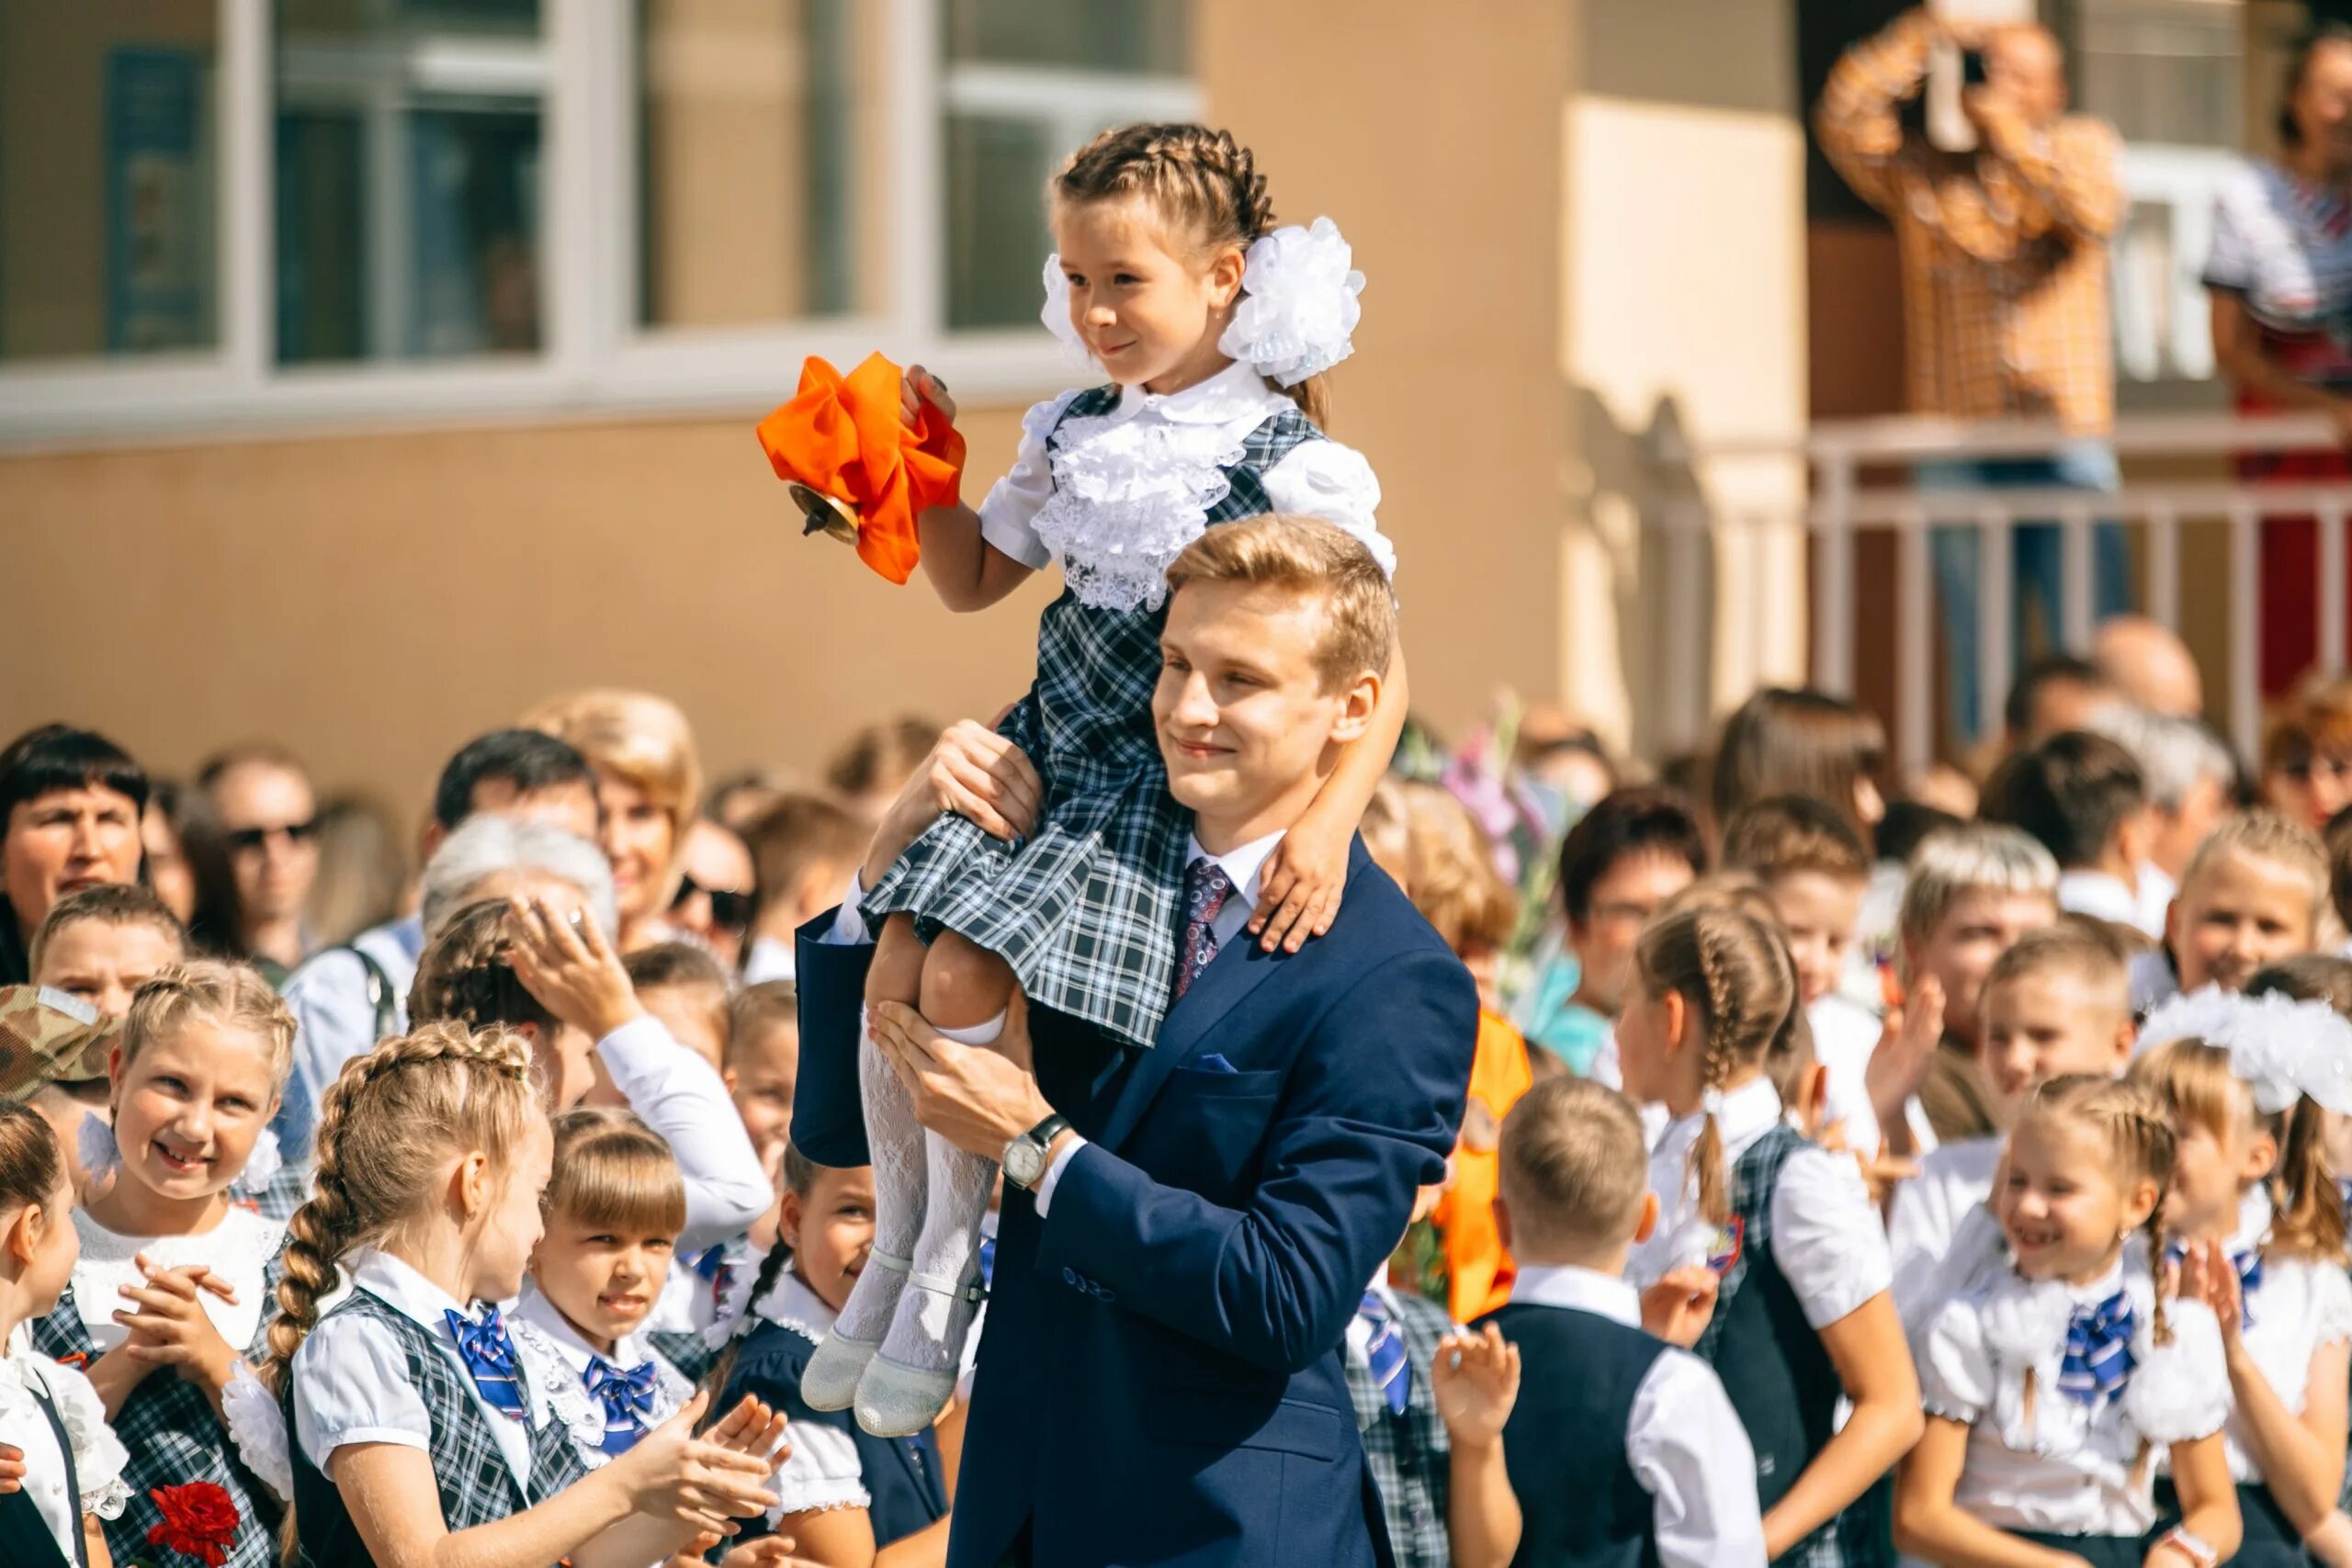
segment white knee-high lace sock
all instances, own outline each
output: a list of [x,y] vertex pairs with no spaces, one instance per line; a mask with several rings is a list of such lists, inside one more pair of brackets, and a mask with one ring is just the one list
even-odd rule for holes
[[951,1371],[957,1367],[978,1305],[969,1288],[977,1281],[979,1228],[997,1179],[998,1162],[960,1149],[937,1134],[927,1134],[928,1202],[922,1231],[914,1245],[911,1283],[902,1292],[880,1354],[890,1362],[927,1371]]
[[[925,1157],[926,1135],[916,1119],[910,1099],[895,1072],[865,1032],[865,1015],[861,1010],[859,1071],[864,1114],[876,1193],[875,1253],[899,1258],[910,1258],[925,1225],[929,1181]],[[869,1344],[882,1339],[892,1320],[904,1278],[904,1270],[870,1261],[857,1280],[836,1322],[835,1333]]]

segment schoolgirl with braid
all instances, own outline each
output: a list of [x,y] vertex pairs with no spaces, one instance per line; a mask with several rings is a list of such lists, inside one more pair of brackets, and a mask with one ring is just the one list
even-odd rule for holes
[[[1851,1156],[1814,1146],[1789,1126],[1767,1064],[1787,1050],[1804,1016],[1792,963],[1778,934],[1748,912],[1700,906],[1662,913],[1644,931],[1635,951],[1637,982],[1616,1028],[1625,1091],[1638,1101],[1662,1102],[1674,1118],[1654,1149],[1649,1179],[1663,1210],[1657,1229],[1628,1263],[1628,1278],[1659,1295],[1714,1301],[1690,1347],[1714,1367],[1754,1448],[1765,1545],[1771,1562],[1827,1568],[1891,1561],[1883,1479],[1917,1437],[1921,1422],[1916,1378],[1890,1293],[1891,1268],[1883,1229]],[[1837,1417],[1841,1396],[1853,1405],[1841,1427]]]
[[715,1543],[762,1506],[783,1424],[757,1401],[744,1401],[701,1438],[692,1431],[707,1403],[699,1397],[601,1468],[590,1472],[492,1303],[514,1297],[542,1228],[540,1197],[549,1177],[554,1143],[526,1042],[512,1032],[428,1023],[348,1063],[324,1096],[315,1132],[315,1194],[291,1219],[265,1375],[283,1404],[293,1498],[287,1560],[300,1568],[418,1568],[445,1562],[529,1568],[568,1559],[581,1568],[633,1568]]
[[262,1331],[285,1229],[235,1192],[263,1140],[290,1067],[295,1021],[265,980],[247,966],[198,960],[163,969],[135,991],[108,1065],[112,1137],[93,1137],[82,1151],[92,1178],[89,1196],[72,1215],[81,1246],[67,1290],[33,1328],[35,1348],[52,1359],[84,1368],[130,1453],[130,1504],[106,1526],[111,1555],[126,1563],[150,1551],[149,1533],[168,1517],[156,1493],[200,1483],[221,1487],[237,1517],[223,1548],[227,1568],[266,1568],[272,1561],[281,1498],[245,1450],[250,1431],[269,1403],[250,1371],[263,1354]]
[[[1106,131],[1071,156],[1048,188],[1057,253],[1046,262],[1044,321],[1102,382],[1030,409],[1011,469],[978,505],[933,508],[919,518],[922,567],[951,611],[989,608],[1046,566],[1061,569],[1065,591],[1044,613],[1034,687],[991,735],[971,728],[933,826],[843,905],[843,937],[879,928],[865,1000],[909,1004],[961,1045],[996,1040],[1016,983],[1030,1003],[1086,1021],[1131,1049],[1149,1048],[1180,988],[1179,944],[1199,954],[1228,904],[1250,918],[1228,941],[1295,950],[1328,928],[1346,877],[1352,834],[1400,733],[1408,698],[1401,656],[1392,657],[1370,721],[1295,827],[1252,842],[1202,844],[1170,794],[1151,716],[1170,564],[1207,527],[1264,513],[1313,514],[1349,531],[1393,574],[1394,550],[1374,519],[1381,491],[1365,458],[1324,435],[1324,373],[1349,354],[1363,278],[1330,220],[1278,228],[1264,175],[1231,134],[1192,124],[1139,124]],[[872,1259],[809,1366],[805,1396],[817,1410],[853,1408],[868,1432],[906,1436],[925,1427],[951,1393],[978,1301],[978,1230],[995,1179],[996,1162],[923,1134],[896,1077],[869,1043],[860,1066],[878,1213]],[[914,367],[903,388],[908,422],[955,411],[943,383]]]
[[[867,1169],[817,1168],[787,1144],[781,1169],[784,1190],[778,1240],[739,1291],[731,1337],[705,1386],[719,1391],[718,1404],[752,1396],[769,1402],[790,1417],[793,1450],[771,1483],[775,1496],[763,1527],[795,1538],[797,1557],[839,1568],[934,1568],[944,1561],[953,1487],[937,1433],[929,1427],[910,1437],[879,1438],[860,1428],[846,1413],[809,1409],[800,1393],[801,1374],[854,1283],[871,1265],[874,1190]],[[763,1526],[754,1522],[745,1531],[753,1540]]]
[[[1897,1537],[1906,1553],[1933,1563],[2048,1568],[2214,1568],[2238,1551],[2242,1521],[2222,1432],[2231,1413],[2231,1382],[2216,1316],[2203,1301],[2169,1297],[2148,1263],[2165,1258],[2166,1199],[2178,1156],[2167,1108],[2143,1088],[2100,1075],[2052,1077],[2033,1090],[2014,1123],[1992,1204],[2011,1253],[2007,1266],[1939,1308],[1917,1340],[1928,1429],[1902,1469],[1896,1508]],[[2178,1505],[2177,1522],[2160,1527],[2154,1492],[2157,1472],[2167,1461]]]

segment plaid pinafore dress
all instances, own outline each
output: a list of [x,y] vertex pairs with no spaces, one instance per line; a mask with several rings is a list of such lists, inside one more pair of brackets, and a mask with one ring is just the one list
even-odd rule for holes
[[[165,1517],[153,1494],[161,1488],[207,1482],[223,1488],[239,1516],[236,1530],[222,1557],[222,1568],[277,1568],[278,1523],[283,1508],[274,1491],[250,1469],[204,1393],[166,1366],[149,1374],[132,1390],[109,1423],[131,1456],[122,1476],[132,1495],[120,1517],[104,1523],[110,1555],[119,1564],[156,1556],[147,1534]],[[31,1324],[34,1348],[52,1359],[85,1370],[100,1355],[71,1284],[50,1314]],[[266,1309],[243,1358],[256,1366],[266,1357],[268,1325],[275,1313]],[[282,1246],[265,1269],[259,1297],[271,1300],[281,1271]],[[113,1303],[91,1303],[92,1313],[113,1311]]]
[[[911,912],[924,939],[948,929],[1007,961],[1030,1002],[1094,1024],[1129,1045],[1149,1046],[1171,996],[1191,816],[1169,794],[1149,705],[1160,668],[1164,604],[1127,610],[1088,605],[1069,587],[1042,616],[1035,683],[998,728],[1033,761],[1046,787],[1040,820],[1029,837],[1007,843],[958,815],[942,815],[866,894],[861,911],[873,927],[892,912]],[[1325,439],[1305,413],[1286,409],[1269,415],[1241,440],[1238,459],[1218,466],[1230,488],[1204,515],[1209,526],[1272,511],[1262,476],[1302,443]],[[1105,386],[1071,398],[1045,444],[1059,482],[1060,434],[1071,420],[1101,417],[1118,406],[1119,389]]]

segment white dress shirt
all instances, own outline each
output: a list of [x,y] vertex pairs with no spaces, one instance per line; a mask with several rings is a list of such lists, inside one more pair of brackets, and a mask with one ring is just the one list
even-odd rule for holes
[[797,979],[797,952],[792,941],[761,934],[753,939],[746,952],[741,979],[745,987],[778,980],[790,981]]
[[[1211,855],[1195,838],[1188,837],[1185,863],[1189,878],[1191,865],[1203,859],[1210,860],[1224,871],[1233,887],[1209,926],[1219,952],[1240,935],[1260,898],[1264,864],[1284,835],[1282,830],[1250,841],[1220,855]],[[1052,1194],[1065,1170],[1087,1140],[1074,1135],[1064,1144],[1036,1184],[1034,1195],[1036,1212],[1040,1218],[1046,1217]]]
[[1806,1011],[1814,1038],[1816,1061],[1826,1074],[1825,1125],[1841,1123],[1846,1146],[1855,1153],[1876,1156],[1883,1134],[1867,1087],[1866,1073],[1883,1030],[1883,1020],[1843,992],[1831,991],[1808,1005]]
[[[1892,1269],[1883,1228],[1852,1156],[1807,1145],[1793,1151],[1781,1168],[1770,1207],[1771,1253],[1815,1329],[1836,1323],[1891,1285]],[[1626,1276],[1639,1286],[1651,1283],[1674,1268],[1704,1262],[1714,1249],[1716,1228],[1698,1214],[1696,1174],[1689,1164],[1704,1119],[1696,1111],[1671,1122],[1651,1156],[1650,1183],[1663,1208],[1655,1235],[1630,1258]],[[1726,1178],[1737,1158],[1782,1119],[1781,1102],[1770,1080],[1760,1077],[1725,1093],[1718,1125]]]
[[[1767,1561],[1756,1486],[1756,1461],[1751,1444],[1713,1368],[1686,1350],[1669,1346],[1659,1354],[1637,1388],[1624,1438],[1627,1463],[1655,1500],[1653,1530],[1660,1562],[1671,1568],[1716,1568],[1720,1565],[1761,1565]],[[1522,1265],[1512,1288],[1512,1303],[1584,1311],[1629,1327],[1640,1327],[1639,1300],[1634,1288],[1622,1279],[1577,1267]]]
[[1897,1308],[1906,1323],[1946,1298],[1933,1293],[1941,1264],[1951,1253],[1963,1218],[1986,1201],[2005,1141],[1997,1135],[1944,1145],[1921,1156],[1917,1173],[1897,1186],[1887,1226]]
[[679,1044],[661,1020],[648,1013],[623,1025],[596,1043],[597,1055],[630,1109],[670,1145],[679,1165],[685,1190],[686,1227],[676,1242],[679,1253],[693,1253],[741,1233],[775,1201],[774,1190],[718,1070],[703,1057]]
[[605,1429],[604,1402],[590,1391],[588,1381],[593,1362],[599,1359],[626,1374],[651,1361],[656,1367],[651,1412],[641,1416],[646,1430],[661,1425],[693,1397],[694,1386],[636,1335],[621,1336],[609,1354],[594,1348],[531,1282],[526,1281],[520,1300],[506,1320],[516,1352],[527,1368],[535,1389],[542,1391],[555,1415],[570,1427],[575,1447],[590,1469],[599,1468],[612,1458],[601,1447]]
[[2110,874],[2086,870],[2066,871],[2061,876],[2057,891],[2057,904],[2062,911],[2085,915],[2136,929],[2155,941],[2163,941],[2165,914],[2172,897],[2165,877],[2152,866],[2143,866],[2139,872],[2136,889]]
[[[324,1316],[298,1350],[292,1365],[296,1437],[312,1465],[330,1477],[329,1459],[341,1447],[384,1442],[429,1450],[433,1417],[422,1393],[410,1379],[405,1345],[386,1324],[356,1313],[333,1312]],[[345,1259],[352,1285],[370,1292],[424,1329],[476,1403],[518,1488],[526,1494],[530,1471],[529,1430],[550,1417],[546,1391],[529,1379],[530,1428],[492,1405],[475,1382],[443,1314],[450,1309],[472,1319],[475,1305],[459,1302],[405,1261],[379,1248],[362,1247]]]
[[[2352,1339],[2352,1280],[2341,1265],[2281,1256],[2264,1258],[2260,1288],[2245,1294],[2242,1336],[2245,1348],[2287,1411],[2300,1418],[2309,1396],[2312,1360],[2322,1348]],[[2272,1216],[2271,1201],[2258,1186],[2242,1201],[2238,1228],[2224,1246],[2232,1259],[2267,1245]],[[2225,1432],[2225,1450],[2233,1476],[2240,1483],[2259,1483],[2264,1478],[2248,1448],[2251,1434],[2244,1415],[2234,1412]]]
[[[2176,1322],[2173,1344],[2160,1351],[2152,1344],[2153,1287],[2135,1249],[2089,1285],[2025,1281],[2009,1269],[1940,1307],[1916,1348],[1924,1408],[1929,1415],[1967,1424],[1970,1429],[1954,1505],[1996,1529],[2074,1535],[2140,1537],[2154,1526],[2154,1464],[2140,1462],[2144,1446],[2161,1449],[2177,1434],[2144,1433],[2133,1417],[2134,1399],[2122,1394],[2086,1404],[2060,1392],[2058,1382],[2072,1310],[2127,1292],[2135,1315],[2133,1382],[2153,1379],[2167,1416],[2199,1438],[2222,1429],[2231,1396],[2218,1333],[2201,1304],[2176,1300],[2166,1304]],[[2202,1332],[2191,1332],[2183,1320],[2205,1313]]]
[[0,1443],[18,1450],[27,1469],[21,1486],[54,1538],[66,1563],[77,1562],[83,1539],[83,1519],[74,1513],[64,1459],[54,1430],[36,1402],[35,1388],[46,1393],[72,1448],[74,1481],[83,1511],[110,1520],[120,1517],[131,1495],[121,1476],[130,1456],[107,1423],[99,1396],[81,1371],[26,1349],[0,1359]]

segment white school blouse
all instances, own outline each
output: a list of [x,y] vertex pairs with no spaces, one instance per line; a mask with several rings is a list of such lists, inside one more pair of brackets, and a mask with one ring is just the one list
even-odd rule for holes
[[28,1348],[0,1358],[0,1442],[21,1451],[27,1471],[22,1485],[54,1538],[66,1562],[78,1562],[83,1538],[83,1521],[74,1514],[63,1459],[52,1427],[36,1402],[35,1388],[47,1394],[72,1447],[75,1482],[84,1511],[107,1520],[119,1517],[131,1497],[121,1475],[130,1457],[107,1421],[100,1398],[81,1371],[55,1362]]
[[119,1293],[122,1287],[146,1284],[135,1260],[141,1254],[160,1269],[199,1264],[234,1290],[238,1299],[233,1304],[205,1290],[198,1298],[211,1324],[229,1346],[242,1352],[254,1342],[269,1302],[264,1290],[265,1271],[283,1243],[286,1226],[245,1207],[232,1205],[219,1224],[206,1233],[164,1236],[133,1236],[111,1231],[77,1207],[72,1216],[81,1242],[81,1254],[71,1274],[75,1306],[99,1355],[111,1351],[128,1337],[111,1314],[132,1304]]
[[646,1013],[597,1042],[596,1055],[629,1109],[667,1142],[678,1160],[685,1191],[686,1224],[676,1244],[680,1254],[690,1254],[740,1234],[775,1201],[775,1192],[717,1068],[678,1042],[659,1020]]
[[[863,1467],[855,1443],[848,1430],[810,1421],[794,1421],[789,1431],[790,1453],[768,1483],[777,1499],[769,1515],[772,1528],[786,1515],[845,1507],[870,1508],[871,1496],[863,1481]],[[837,1314],[788,1269],[772,1291],[751,1309],[756,1318],[819,1344],[830,1330]]]
[[589,1469],[600,1468],[613,1458],[601,1448],[605,1427],[603,1401],[590,1391],[587,1381],[593,1359],[599,1358],[626,1374],[650,1362],[656,1367],[651,1412],[643,1418],[647,1431],[661,1425],[693,1398],[693,1385],[637,1335],[620,1337],[609,1355],[595,1349],[538,1290],[527,1280],[519,1302],[504,1318],[512,1339],[536,1390],[544,1391],[548,1405],[569,1429],[576,1449]]
[[1939,1145],[1921,1157],[1917,1173],[1897,1186],[1887,1224],[1896,1305],[1906,1325],[1931,1310],[1951,1292],[1939,1287],[1939,1274],[1968,1214],[1985,1204],[2006,1140],[1998,1135]]
[[[391,1329],[379,1321],[351,1313],[328,1313],[305,1340],[291,1363],[296,1438],[311,1464],[326,1475],[331,1455],[341,1447],[369,1443],[389,1443],[429,1450],[433,1415],[408,1375],[406,1348]],[[378,1248],[358,1248],[345,1260],[352,1286],[368,1291],[425,1329],[483,1414],[511,1475],[527,1496],[530,1469],[529,1429],[492,1405],[475,1383],[443,1315],[449,1309],[471,1318],[476,1313],[404,1261]],[[546,1390],[533,1377],[529,1393],[530,1427],[549,1418]]]
[[[1891,1285],[1892,1269],[1884,1232],[1852,1156],[1807,1145],[1792,1152],[1782,1168],[1770,1201],[1770,1251],[1812,1326],[1818,1330],[1841,1319]],[[1689,1160],[1704,1122],[1702,1112],[1673,1120],[1651,1154],[1650,1185],[1660,1197],[1662,1215],[1651,1240],[1634,1249],[1625,1275],[1637,1288],[1648,1285],[1674,1268],[1704,1262],[1714,1248],[1715,1228],[1698,1214],[1696,1179]],[[1758,1138],[1781,1122],[1781,1102],[1770,1080],[1760,1077],[1725,1094],[1718,1123],[1726,1172]]]
[[[1654,1500],[1653,1538],[1664,1568],[1761,1568],[1767,1560],[1756,1487],[1756,1461],[1750,1442],[1713,1367],[1684,1349],[1668,1346],[1653,1363],[1635,1392],[1623,1442],[1627,1464]],[[1512,1286],[1512,1303],[1586,1311],[1626,1326],[1640,1327],[1639,1300],[1633,1287],[1618,1278],[1573,1266],[1522,1267]]]
[[[1073,594],[1089,607],[1130,610],[1158,604],[1166,592],[1166,568],[1206,527],[1206,514],[1230,489],[1221,468],[1243,459],[1243,440],[1265,420],[1297,406],[1238,361],[1193,387],[1162,396],[1125,386],[1107,414],[1063,418],[1076,390],[1035,405],[1025,413],[1013,465],[978,508],[982,537],[1001,552],[1034,570],[1058,562]],[[1302,442],[1261,475],[1271,511],[1310,514],[1329,520],[1363,540],[1386,574],[1395,574],[1395,550],[1374,521],[1381,492],[1370,465],[1359,453],[1327,438]],[[1058,426],[1057,457],[1046,449]]]
[[[2161,1348],[2153,1343],[2153,1288],[2135,1254],[2087,1286],[2026,1280],[2009,1269],[1942,1306],[1915,1347],[1925,1412],[1971,1427],[1954,1505],[1997,1529],[2072,1535],[2141,1536],[2155,1524],[2153,1491],[2156,1455],[2141,1463],[2143,1451],[2220,1431],[2230,1413],[2230,1390],[2218,1325],[2201,1303],[2174,1300],[2165,1303],[2174,1342]],[[2135,1316],[2134,1371],[2118,1393],[2087,1405],[2059,1390],[2058,1382],[2073,1310],[2107,1300],[2120,1289],[2129,1294]]]
[[[2264,1258],[2260,1287],[2245,1294],[2241,1337],[2248,1353],[2289,1413],[2300,1417],[2307,1401],[2311,1360],[2321,1348],[2352,1339],[2352,1280],[2342,1266],[2293,1258]],[[2258,1187],[2250,1190],[2242,1203],[2238,1229],[2225,1245],[2232,1258],[2262,1247],[2267,1240],[2273,1209],[2267,1195]],[[2234,1413],[2223,1435],[2232,1476],[2240,1483],[2260,1483],[2263,1477],[2248,1449],[2249,1430],[2244,1416]]]

